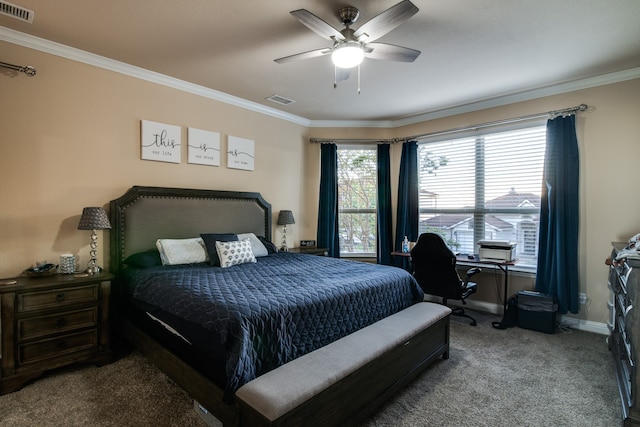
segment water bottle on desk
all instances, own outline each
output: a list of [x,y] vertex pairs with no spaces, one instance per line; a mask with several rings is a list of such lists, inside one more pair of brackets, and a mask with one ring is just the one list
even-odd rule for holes
[[402,244],[402,252],[405,253],[409,253],[410,251],[409,246],[409,242],[407,236],[405,236],[403,241]]

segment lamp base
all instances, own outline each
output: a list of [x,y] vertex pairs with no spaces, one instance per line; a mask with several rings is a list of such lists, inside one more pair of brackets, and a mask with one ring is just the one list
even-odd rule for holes
[[90,275],[92,275],[99,274],[102,270],[102,268],[98,266],[90,266],[84,271]]
[[281,252],[288,252],[288,246],[284,245],[279,248],[280,253]]

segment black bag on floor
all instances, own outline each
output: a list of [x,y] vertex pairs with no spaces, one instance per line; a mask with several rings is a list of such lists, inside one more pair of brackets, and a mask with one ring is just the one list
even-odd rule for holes
[[499,322],[492,322],[492,326],[497,329],[504,329],[518,325],[518,304],[517,293],[508,300],[506,310],[501,321]]

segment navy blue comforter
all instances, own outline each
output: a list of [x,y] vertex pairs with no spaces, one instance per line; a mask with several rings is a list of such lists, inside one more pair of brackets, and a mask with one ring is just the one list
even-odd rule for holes
[[422,300],[423,293],[411,275],[402,269],[398,268],[311,255],[284,253],[278,253],[258,258],[258,262],[233,266],[228,268],[214,267],[204,264],[160,267],[143,269],[132,274],[130,284],[133,298],[216,332],[226,349],[227,392],[232,393],[244,384],[274,368],[336,340]]

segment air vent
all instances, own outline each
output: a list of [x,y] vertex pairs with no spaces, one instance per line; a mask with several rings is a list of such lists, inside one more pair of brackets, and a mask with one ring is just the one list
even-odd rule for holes
[[266,99],[272,102],[283,105],[287,105],[292,103],[296,101],[277,95],[273,95],[266,98]]
[[0,14],[15,18],[21,21],[29,23],[33,23],[34,15],[34,11],[0,0]]

